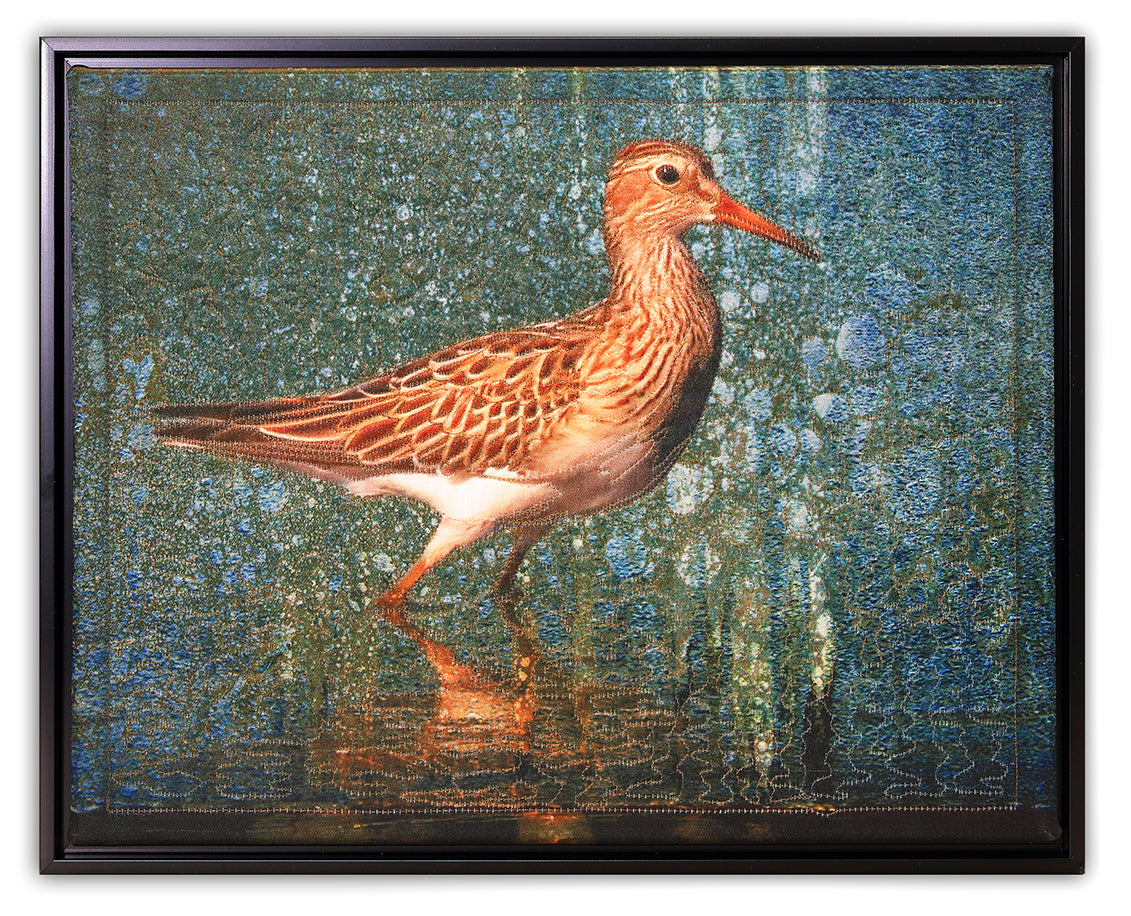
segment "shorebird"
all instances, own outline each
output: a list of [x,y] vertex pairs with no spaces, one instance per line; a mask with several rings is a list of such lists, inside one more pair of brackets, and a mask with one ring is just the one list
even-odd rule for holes
[[647,140],[626,146],[613,159],[605,186],[603,232],[612,283],[607,298],[566,317],[462,341],[343,390],[255,402],[168,405],[156,411],[169,422],[157,434],[167,443],[255,461],[337,484],[360,497],[405,497],[427,504],[441,516],[420,557],[375,603],[394,612],[420,577],[456,550],[488,536],[501,524],[514,527],[514,540],[495,587],[508,591],[526,552],[557,519],[586,515],[630,503],[662,482],[699,424],[721,359],[722,333],[718,306],[681,236],[695,223],[721,223],[759,235],[816,262],[821,259],[815,247],[726,195],[707,156],[682,142]]

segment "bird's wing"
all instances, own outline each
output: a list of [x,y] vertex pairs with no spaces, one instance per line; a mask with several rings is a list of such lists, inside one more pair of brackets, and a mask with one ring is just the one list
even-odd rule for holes
[[353,466],[348,476],[426,468],[449,473],[520,469],[524,458],[575,403],[581,390],[578,365],[587,340],[575,324],[561,321],[473,339],[447,348],[358,385],[327,394],[251,403],[176,405],[156,409],[157,414],[173,422],[157,431],[165,441],[282,464],[319,468]]

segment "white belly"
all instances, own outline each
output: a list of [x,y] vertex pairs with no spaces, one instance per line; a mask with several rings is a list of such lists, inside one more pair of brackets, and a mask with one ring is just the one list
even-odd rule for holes
[[619,440],[578,458],[574,464],[551,475],[533,479],[522,479],[505,471],[489,472],[485,475],[445,475],[428,471],[400,472],[342,482],[350,491],[359,497],[396,496],[411,498],[427,505],[447,518],[468,522],[501,521],[514,516],[540,517],[586,515],[629,502],[653,487],[662,475],[658,474],[651,459],[652,444]]
[[347,482],[346,487],[357,496],[403,496],[425,503],[447,518],[469,522],[491,521],[522,514],[553,514],[551,507],[561,494],[549,481],[527,482],[504,476],[447,475],[424,471],[393,473]]

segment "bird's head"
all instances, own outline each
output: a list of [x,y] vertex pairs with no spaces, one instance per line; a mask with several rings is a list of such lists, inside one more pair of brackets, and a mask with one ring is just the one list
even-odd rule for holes
[[815,261],[820,261],[820,254],[812,245],[731,198],[718,184],[711,161],[695,147],[674,141],[647,140],[631,144],[620,151],[611,165],[605,191],[605,229],[607,239],[624,236],[642,238],[658,235],[680,235],[695,223],[723,223],[761,236]]

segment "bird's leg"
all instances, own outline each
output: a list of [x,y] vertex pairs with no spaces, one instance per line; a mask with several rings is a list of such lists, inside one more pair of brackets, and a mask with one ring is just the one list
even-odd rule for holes
[[374,600],[373,604],[379,609],[398,609],[403,606],[405,595],[426,572],[438,564],[454,550],[471,543],[487,535],[494,526],[493,521],[466,521],[443,517],[420,557],[393,587]]
[[398,609],[403,606],[405,595],[422,575],[431,567],[424,556],[421,556],[397,582],[394,586],[375,599],[374,604],[380,608],[387,609]]
[[372,602],[371,607],[384,620],[417,646],[437,673],[442,685],[446,688],[464,686],[477,680],[475,673],[468,667],[457,662],[454,653],[447,647],[426,636],[403,612],[405,595],[424,573],[439,563],[455,549],[475,541],[489,533],[494,524],[462,521],[443,518],[421,556],[395,585]]
[[540,540],[542,535],[551,524],[547,520],[523,523],[518,529],[511,550],[494,586],[496,592],[500,595],[505,595],[511,591],[516,574],[527,551]]

